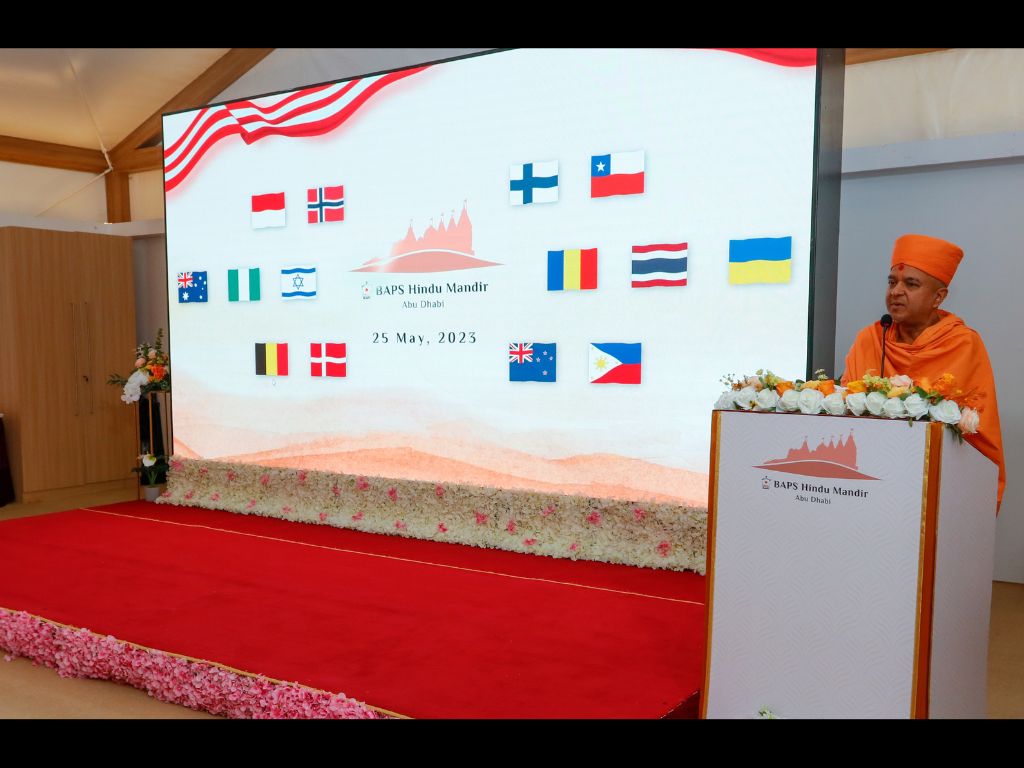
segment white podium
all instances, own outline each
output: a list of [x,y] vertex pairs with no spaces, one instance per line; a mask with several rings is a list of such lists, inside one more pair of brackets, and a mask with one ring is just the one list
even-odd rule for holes
[[986,681],[998,470],[995,464],[939,424],[863,418],[718,411],[713,414],[707,569],[707,662],[700,715],[710,718],[751,718],[765,707],[781,718],[938,718],[987,716]]

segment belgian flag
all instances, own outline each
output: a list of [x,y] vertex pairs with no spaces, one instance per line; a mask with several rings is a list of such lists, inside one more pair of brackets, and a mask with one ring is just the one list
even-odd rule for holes
[[257,375],[280,376],[288,376],[288,343],[255,343],[255,366]]

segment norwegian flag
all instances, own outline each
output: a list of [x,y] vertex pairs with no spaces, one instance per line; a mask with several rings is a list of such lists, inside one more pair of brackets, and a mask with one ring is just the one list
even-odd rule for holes
[[310,376],[315,377],[347,377],[346,343],[321,343],[315,342],[310,344]]
[[310,224],[344,220],[344,186],[327,186],[329,187],[308,188],[307,193],[307,220]]

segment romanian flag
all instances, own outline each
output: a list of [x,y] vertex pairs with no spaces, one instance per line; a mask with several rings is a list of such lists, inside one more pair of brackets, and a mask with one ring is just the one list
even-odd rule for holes
[[788,236],[777,238],[759,238],[740,240],[729,240],[729,283],[734,285],[751,284],[766,284],[789,283],[791,279],[792,249],[792,238]]
[[255,363],[257,375],[278,376],[288,376],[288,343],[255,343]]
[[549,291],[573,290],[588,290],[597,288],[597,260],[598,252],[596,248],[589,249],[576,249],[552,251],[548,251],[548,283],[547,287]]

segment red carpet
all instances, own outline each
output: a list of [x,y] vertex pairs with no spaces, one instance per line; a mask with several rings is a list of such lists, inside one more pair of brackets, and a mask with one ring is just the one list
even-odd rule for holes
[[704,580],[700,575],[564,560],[372,534],[213,511],[131,502],[0,522],[0,605],[138,644],[347,695],[371,705],[413,717],[662,717],[697,690],[702,681],[704,653]]

